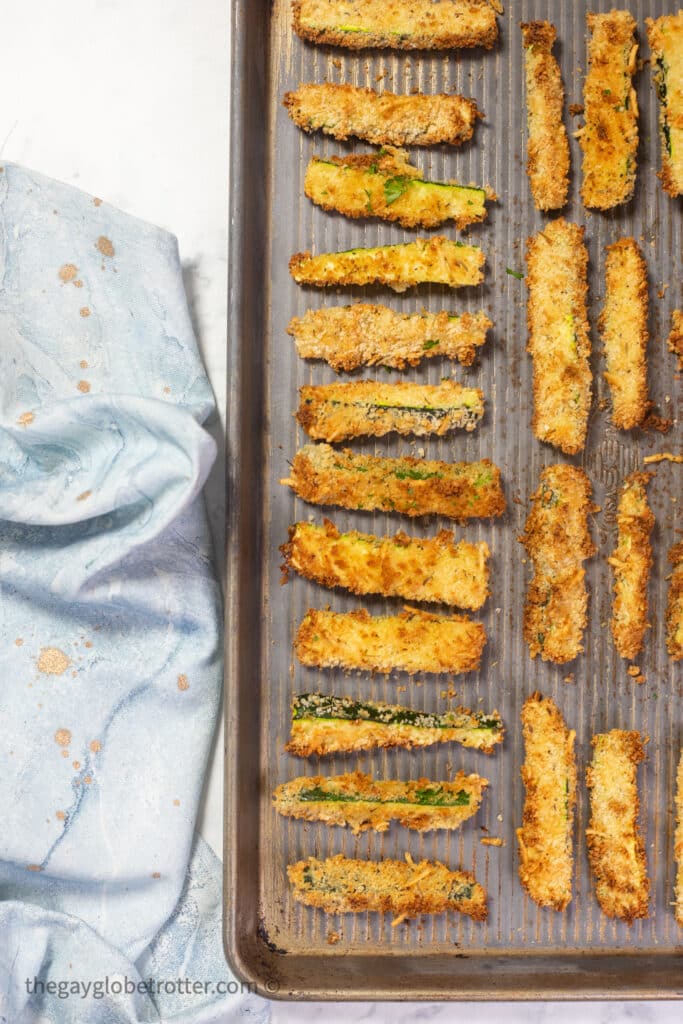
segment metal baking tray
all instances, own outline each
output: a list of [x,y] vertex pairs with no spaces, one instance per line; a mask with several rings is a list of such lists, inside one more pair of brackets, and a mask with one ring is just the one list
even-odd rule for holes
[[[602,511],[592,521],[599,554],[588,563],[591,613],[584,654],[567,667],[532,662],[522,637],[521,619],[530,568],[518,540],[541,469],[563,457],[531,436],[531,368],[526,346],[525,285],[505,270],[524,271],[525,240],[547,221],[534,210],[525,173],[526,144],[520,21],[546,17],[555,22],[568,105],[581,103],[585,65],[585,13],[610,10],[612,0],[523,0],[507,3],[496,50],[437,54],[351,53],[302,43],[291,31],[289,0],[235,0],[233,14],[226,717],[225,938],[227,954],[237,974],[268,995],[294,999],[482,999],[678,997],[683,993],[682,937],[673,917],[673,783],[681,736],[681,671],[667,659],[664,642],[667,552],[677,533],[681,467],[661,465],[649,489],[657,520],[650,600],[651,629],[639,664],[648,681],[638,687],[615,654],[608,627],[612,579],[605,559],[615,545],[615,509],[618,484],[651,451],[680,449],[677,419],[680,394],[674,357],[665,349],[671,311],[681,300],[681,204],[664,196],[655,173],[660,161],[656,100],[647,64],[636,78],[642,130],[636,200],[607,215],[587,214],[580,201],[580,153],[571,139],[573,168],[569,219],[586,224],[589,249],[595,398],[586,451],[581,458]],[[351,610],[359,600],[296,579],[281,587],[279,550],[291,522],[310,517],[383,534],[402,528],[427,536],[444,524],[307,507],[278,483],[303,437],[292,416],[299,384],[334,380],[327,365],[300,361],[285,329],[291,317],[311,307],[363,299],[405,310],[487,310],[496,327],[475,366],[454,371],[459,379],[482,387],[488,402],[485,420],[476,432],[427,441],[385,439],[364,448],[387,454],[416,453],[449,460],[491,457],[503,470],[509,509],[505,518],[492,524],[471,522],[455,532],[471,539],[486,539],[493,553],[492,595],[480,616],[490,636],[481,672],[453,680],[458,697],[448,702],[444,677],[413,680],[305,670],[291,652],[294,630],[309,606]],[[327,251],[403,240],[412,233],[373,222],[351,222],[315,208],[303,195],[303,175],[309,156],[369,148],[305,135],[292,124],[282,106],[283,93],[303,81],[327,80],[402,91],[454,91],[475,97],[487,117],[464,148],[411,151],[428,177],[490,184],[501,198],[485,223],[470,232],[489,258],[484,286],[453,292],[434,287],[397,295],[380,289],[302,290],[289,279],[288,259],[297,250]],[[588,812],[585,787],[579,786],[574,900],[564,915],[537,908],[519,887],[514,831],[522,812],[520,708],[536,688],[555,699],[576,735],[581,781],[593,733],[615,727],[637,728],[650,737],[648,762],[640,772],[642,818],[652,885],[651,917],[630,927],[604,919],[592,894],[584,838]],[[491,758],[453,746],[413,753],[389,751],[304,762],[284,754],[292,693],[317,689],[437,710],[457,703],[501,711],[508,728],[504,749]],[[397,826],[381,836],[280,819],[270,806],[273,787],[295,775],[358,769],[386,777],[449,777],[459,769],[482,772],[492,783],[482,812],[457,833],[417,835]],[[308,855],[403,856],[404,852],[472,870],[489,891],[490,915],[485,925],[446,915],[391,927],[390,915],[330,916],[295,903],[288,892],[285,865]],[[640,240],[650,268],[651,392],[660,414],[674,418],[672,434],[617,434],[609,423],[603,357],[595,326],[602,301],[604,245],[628,234]],[[677,11],[680,0],[628,0],[638,24],[642,58],[648,56],[644,17]],[[452,367],[432,361],[407,375],[433,384]],[[507,841],[503,849],[482,846],[480,825]],[[372,599],[364,604],[376,613],[397,603]],[[581,120],[565,114],[571,131]]]

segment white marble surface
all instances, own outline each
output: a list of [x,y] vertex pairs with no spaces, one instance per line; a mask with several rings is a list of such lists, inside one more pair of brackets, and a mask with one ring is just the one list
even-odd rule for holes
[[[168,228],[178,236],[198,335],[220,411],[211,429],[219,441],[225,419],[228,192],[228,68],[229,0],[71,0],[67,5],[48,0],[23,0],[3,6],[0,72],[0,159],[16,161],[85,189],[134,214]],[[465,1021],[469,1024],[497,1024],[523,1020],[529,1024],[576,1024],[622,1024],[629,1021],[679,1022],[683,1009],[672,1003],[606,1004],[358,1004],[349,1006],[272,1004],[274,1024],[303,1024],[324,1019],[327,1024],[346,1024],[351,1019],[378,1023]],[[218,853],[222,846],[222,731],[217,740],[202,811],[201,830]],[[219,558],[223,543],[223,461],[220,457],[208,485],[208,499]]]

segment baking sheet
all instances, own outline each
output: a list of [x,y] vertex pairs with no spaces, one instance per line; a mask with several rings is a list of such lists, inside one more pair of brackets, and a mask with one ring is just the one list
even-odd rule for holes
[[[668,548],[677,540],[681,466],[660,465],[649,490],[656,521],[650,602],[651,629],[639,664],[648,682],[639,687],[615,653],[608,627],[612,582],[606,559],[615,545],[617,489],[650,451],[680,450],[677,419],[680,396],[675,359],[666,349],[671,310],[681,304],[681,204],[664,196],[655,173],[660,159],[656,99],[647,65],[635,80],[642,115],[636,200],[606,215],[586,213],[580,201],[580,151],[572,137],[572,195],[565,216],[587,226],[595,399],[585,453],[573,461],[587,469],[600,511],[591,528],[600,553],[586,565],[591,598],[584,654],[566,667],[531,661],[522,636],[522,611],[530,570],[518,541],[541,468],[564,457],[531,436],[531,365],[526,349],[526,286],[505,270],[524,271],[525,240],[548,222],[533,206],[525,173],[526,143],[520,22],[545,17],[555,23],[567,105],[582,102],[586,10],[610,11],[609,0],[525,0],[505,6],[498,49],[431,54],[351,53],[305,44],[291,33],[289,0],[235,0],[233,18],[233,100],[229,388],[229,461],[226,744],[226,949],[235,969],[267,994],[290,998],[394,998],[676,997],[683,988],[678,969],[681,934],[673,918],[673,782],[680,743],[681,668],[671,665],[663,643]],[[470,522],[455,533],[488,543],[492,553],[492,596],[477,617],[490,636],[480,672],[462,677],[378,677],[305,669],[295,661],[291,644],[297,626],[309,606],[394,612],[401,603],[329,592],[296,577],[281,587],[279,550],[292,521],[327,516],[340,528],[430,536],[447,522],[325,510],[303,504],[278,482],[305,436],[293,419],[299,385],[340,380],[326,364],[299,361],[286,324],[307,309],[361,300],[384,303],[399,311],[486,310],[496,325],[481,355],[470,369],[435,360],[400,375],[373,368],[355,376],[437,383],[445,373],[485,391],[486,417],[475,433],[457,432],[444,439],[386,439],[352,444],[354,450],[393,455],[420,453],[449,461],[491,458],[503,471],[509,513],[494,523]],[[474,97],[486,115],[465,147],[410,150],[426,178],[490,184],[499,195],[486,223],[459,237],[481,244],[488,258],[485,284],[475,289],[420,288],[399,296],[385,289],[302,290],[291,281],[287,266],[291,253],[331,251],[407,240],[416,233],[372,221],[352,222],[314,207],[303,195],[303,175],[310,156],[364,152],[371,147],[303,134],[289,119],[281,103],[284,92],[303,82],[328,80],[404,92],[452,91]],[[520,708],[536,689],[555,699],[576,736],[580,776],[574,897],[566,914],[538,909],[518,883],[515,833],[522,811]],[[296,904],[288,893],[285,865],[306,856],[402,857],[406,851],[473,871],[489,892],[490,913],[485,925],[445,914],[391,928],[390,914],[330,915]],[[504,749],[491,758],[451,745],[414,752],[381,751],[304,761],[285,754],[292,694],[313,690],[400,703],[431,711],[459,705],[500,710],[508,729]],[[382,836],[281,819],[271,807],[274,786],[300,774],[334,774],[358,768],[384,778],[449,778],[460,769],[484,774],[491,784],[483,809],[457,833],[418,835],[394,825]],[[614,728],[639,729],[650,737],[648,762],[640,772],[643,825],[652,884],[652,916],[629,927],[603,917],[591,891],[584,836],[589,811],[583,779],[593,733]],[[651,307],[650,388],[658,412],[675,420],[671,435],[618,433],[610,426],[597,320],[603,297],[604,245],[630,234],[639,240],[648,263]],[[643,58],[648,56],[644,17],[677,11],[678,1],[632,2]],[[478,840],[486,834],[505,838],[504,848],[484,847]],[[565,113],[570,133],[582,121]]]

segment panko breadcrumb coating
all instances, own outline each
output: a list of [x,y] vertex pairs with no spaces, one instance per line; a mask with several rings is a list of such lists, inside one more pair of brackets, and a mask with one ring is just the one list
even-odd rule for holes
[[327,518],[322,526],[306,522],[300,522],[289,528],[289,542],[280,548],[285,560],[283,574],[290,570],[327,587],[340,587],[359,595],[375,594],[407,600],[437,602],[477,611],[488,597],[489,570],[488,565],[489,549],[485,542],[472,543],[462,540],[456,543],[452,531],[442,530],[433,538],[411,538],[401,531],[393,537],[378,537],[353,531],[340,533]]
[[405,861],[387,859],[380,861],[353,860],[340,855],[322,860],[312,857],[288,867],[288,877],[296,900],[306,905],[319,908],[329,913],[377,911],[394,913],[396,917],[393,923],[425,914],[457,911],[477,921],[487,920],[487,893],[471,874],[459,871],[451,871],[440,862],[423,860],[416,864],[407,854]]
[[546,20],[521,24],[525,55],[527,115],[528,127],[528,158],[527,171],[536,208],[543,211],[558,210],[566,206],[569,184],[570,156],[567,132],[563,122],[564,88],[558,63],[552,52],[557,35],[555,27]]
[[497,13],[500,5],[491,0],[383,0],[292,0],[294,31],[304,40],[352,49],[383,48],[402,50],[436,50],[479,47],[492,48],[498,38]]
[[532,495],[533,505],[521,540],[534,566],[534,576],[529,586],[524,614],[524,636],[533,658],[540,654],[542,658],[560,664],[573,660],[583,649],[582,640],[587,621],[588,596],[583,562],[596,552],[588,527],[588,514],[595,510],[591,500],[591,485],[583,469],[568,465],[553,465],[542,471],[539,489]]
[[288,333],[294,337],[299,357],[326,360],[336,372],[356,370],[360,366],[381,365],[396,369],[419,365],[422,360],[441,357],[456,360],[467,366],[471,365],[478,349],[484,344],[492,323],[484,313],[464,313],[458,316],[446,312],[402,314],[380,305],[359,303],[354,305],[310,310],[301,318],[293,318],[288,327]]
[[648,36],[651,53],[651,63],[659,100],[659,120],[662,139],[662,169],[660,175],[664,190],[673,198],[683,194],[683,9],[676,14],[668,15],[654,19],[646,18]]
[[633,473],[625,480],[620,493],[617,518],[618,530],[618,544],[609,561],[614,573],[614,596],[610,626],[617,651],[624,658],[633,659],[642,649],[646,630],[648,626],[648,588],[652,559],[652,549],[650,537],[655,521],[647,499],[647,484],[652,477],[652,473]]
[[333,777],[303,776],[278,786],[273,795],[273,805],[280,814],[302,820],[323,822],[328,825],[349,826],[355,834],[370,830],[385,832],[393,820],[405,827],[422,832],[438,829],[453,830],[477,813],[489,781],[477,775],[458,772],[451,781],[434,782],[424,778],[413,781],[375,780],[361,771]]
[[299,89],[285,94],[284,103],[292,120],[306,132],[320,131],[342,141],[355,137],[379,146],[427,146],[439,144],[458,145],[472,138],[476,120],[482,116],[475,101],[461,96],[442,93],[434,95],[420,94],[397,95],[390,92],[379,94],[374,89],[357,87],[349,84],[301,84]]
[[666,640],[667,650],[670,656],[675,662],[683,659],[683,542],[679,542],[669,551],[669,560],[673,567],[670,579],[669,586],[666,619]]
[[609,386],[612,400],[612,421],[617,428],[627,430],[639,426],[645,418],[650,407],[647,378],[648,302],[647,268],[639,246],[633,238],[623,238],[607,247],[605,304],[599,320],[599,328],[604,342],[606,365],[605,378]]
[[561,218],[548,224],[544,231],[529,239],[527,251],[527,274],[528,296],[527,317],[529,333],[527,351],[532,355],[534,375],[533,389],[534,399],[533,429],[536,437],[559,448],[567,454],[576,454],[584,449],[591,401],[590,338],[586,306],[588,254],[584,241],[584,229]]
[[679,310],[674,310],[672,317],[672,325],[671,332],[668,339],[668,349],[678,356],[679,363],[679,369],[683,369],[683,311]]
[[311,667],[358,669],[388,674],[394,671],[402,671],[412,675],[418,673],[464,673],[478,670],[486,640],[485,627],[464,616],[439,616],[407,607],[399,616],[372,616],[364,609],[346,613],[310,609],[300,624],[294,643],[295,652],[302,664]]
[[608,733],[594,736],[592,742],[594,749],[593,760],[586,772],[586,781],[590,792],[591,818],[586,832],[589,860],[595,883],[596,895],[602,911],[610,918],[618,918],[630,924],[636,919],[647,917],[650,885],[647,870],[644,841],[638,825],[639,803],[637,784],[637,767],[646,757],[640,733],[615,729]]
[[547,906],[559,911],[565,910],[571,900],[573,871],[573,831],[577,776],[574,748],[575,732],[568,730],[560,712],[552,699],[543,697],[537,691],[525,703],[521,714],[525,747],[525,760],[521,773],[526,792],[522,828],[518,829],[520,881],[532,899],[540,906]]
[[583,152],[583,174],[582,197],[587,208],[608,210],[631,199],[635,188],[638,141],[638,104],[633,79],[637,66],[638,45],[635,40],[636,21],[628,11],[613,10],[605,14],[587,13],[587,24],[590,34],[588,49],[589,67],[585,82],[584,97],[585,126],[577,132]]

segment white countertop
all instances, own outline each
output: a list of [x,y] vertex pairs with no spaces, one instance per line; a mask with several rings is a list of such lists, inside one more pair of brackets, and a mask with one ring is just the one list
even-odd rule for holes
[[[0,65],[0,159],[12,160],[87,190],[129,212],[167,228],[178,236],[196,330],[220,411],[211,428],[219,442],[225,419],[229,115],[229,0],[70,0],[69,4],[38,0],[3,5],[3,56]],[[523,1020],[528,1024],[576,1024],[611,1024],[679,1021],[682,1010],[677,1003],[484,1005],[359,1004],[352,1007],[273,1003],[273,1021],[279,1024],[325,1019],[327,1024],[345,1024],[350,1019],[397,1024],[422,1021],[499,1024]],[[222,848],[222,732],[221,728],[205,795],[200,829],[219,855]],[[220,457],[208,485],[208,501],[218,552],[223,547],[224,460]]]

